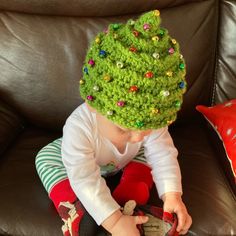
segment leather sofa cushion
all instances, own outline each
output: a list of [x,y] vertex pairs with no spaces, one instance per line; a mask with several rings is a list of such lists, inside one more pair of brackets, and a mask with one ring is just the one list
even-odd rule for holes
[[235,14],[236,10],[236,1],[232,0],[227,0],[223,1],[220,1],[221,7],[221,12],[219,22],[219,26],[220,28],[218,38],[218,51],[216,57],[216,62],[217,70],[216,70],[213,95],[213,104],[221,103],[231,99],[236,98],[236,83],[235,79],[236,71],[236,44],[233,42],[236,42],[236,32],[235,28],[236,22],[236,18]]
[[182,0],[174,1],[170,0],[152,1],[147,1],[143,2],[142,0],[131,1],[133,0],[121,1],[111,0],[108,2],[104,2],[103,0],[93,1],[82,0],[78,1],[70,1],[69,5],[67,0],[51,0],[43,1],[33,0],[29,1],[25,0],[15,0],[10,2],[7,0],[0,0],[0,9],[8,11],[18,11],[33,14],[31,13],[38,14],[63,15],[74,16],[104,16],[121,15],[137,13],[137,8],[139,12],[143,12],[148,10],[157,8],[160,9],[168,7],[172,7],[180,5],[191,2],[200,2],[204,0]]
[[6,149],[12,144],[19,134],[23,131],[25,123],[25,122],[21,117],[17,115],[17,113],[13,110],[6,104],[4,103],[0,100],[0,157],[1,157]]

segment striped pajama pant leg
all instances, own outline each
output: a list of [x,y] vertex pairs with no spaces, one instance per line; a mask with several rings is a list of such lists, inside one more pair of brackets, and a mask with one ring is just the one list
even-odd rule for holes
[[[66,171],[64,166],[63,165],[61,155],[61,138],[54,141],[46,146],[40,150],[36,157],[36,158],[35,162],[37,171],[40,178],[44,187],[49,194],[55,185],[68,179]],[[56,206],[57,208],[57,203]]]
[[70,185],[67,175],[66,170],[63,164],[61,156],[61,138],[54,141],[43,148],[39,151],[36,157],[35,161],[36,169],[44,187],[48,193],[50,198],[54,204],[59,214],[63,221],[62,230],[64,236],[94,236],[96,233],[98,227],[95,222],[91,217],[85,210],[81,203],[77,198]]

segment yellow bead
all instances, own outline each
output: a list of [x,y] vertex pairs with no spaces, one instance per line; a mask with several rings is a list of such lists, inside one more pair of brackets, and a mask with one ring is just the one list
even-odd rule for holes
[[113,36],[114,39],[117,39],[118,38],[118,34],[114,33]]
[[166,71],[166,75],[170,77],[174,76],[173,75],[173,72],[172,71],[168,71],[167,73]]
[[154,10],[154,15],[156,16],[160,16],[160,11],[158,10]]
[[95,41],[98,45],[101,41],[99,37],[96,37]]
[[173,121],[169,120],[171,121],[167,121],[168,126],[169,125],[173,123]]
[[178,42],[174,39],[171,40],[173,44],[176,44]]
[[153,108],[152,110],[152,114],[158,114],[159,112],[160,111],[156,108]]
[[152,39],[154,41],[158,41],[159,39],[159,37],[157,36],[153,36]]
[[108,75],[105,75],[104,78],[105,81],[109,82],[111,79],[112,78]]
[[82,85],[84,84],[84,80],[80,79],[82,80],[79,81],[81,86]]

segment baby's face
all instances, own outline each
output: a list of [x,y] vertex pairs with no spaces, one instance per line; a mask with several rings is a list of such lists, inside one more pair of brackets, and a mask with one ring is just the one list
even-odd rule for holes
[[143,141],[144,137],[145,137],[151,134],[152,130],[139,131],[124,129],[118,126],[117,125],[118,129],[118,130],[120,134],[118,135],[122,135],[121,134],[125,136],[126,138],[127,136],[127,141],[131,143],[134,143]]
[[141,142],[144,138],[146,136],[150,135],[152,131],[153,130],[148,130],[140,131],[127,129],[120,127],[120,126],[113,123],[104,116],[103,116],[99,113],[93,108],[86,103],[86,104],[90,111],[96,113],[96,117],[98,125],[99,132],[105,137],[109,139],[115,143],[125,143],[127,142],[132,143]]
[[128,142],[132,143],[141,142],[144,138],[146,136],[151,135],[149,134],[153,131],[151,130],[146,130],[142,131],[132,130],[120,127],[120,126],[113,123],[105,117],[99,114],[96,115],[97,119],[99,128],[99,130],[102,134],[104,136],[111,139],[112,140],[118,142]]

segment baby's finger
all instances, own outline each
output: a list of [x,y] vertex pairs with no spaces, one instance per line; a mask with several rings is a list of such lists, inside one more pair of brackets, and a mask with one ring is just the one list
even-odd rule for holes
[[181,235],[183,235],[187,233],[192,223],[192,219],[188,214],[187,216],[184,227],[182,229],[179,233]]
[[179,233],[179,235],[183,235],[187,234],[188,230],[181,230]]
[[135,218],[135,224],[137,225],[138,224],[142,224],[147,222],[148,221],[148,217],[146,216],[137,216],[133,217]]
[[178,218],[178,225],[176,230],[179,232],[183,230],[185,226],[187,218],[187,215],[181,212],[177,214]]

